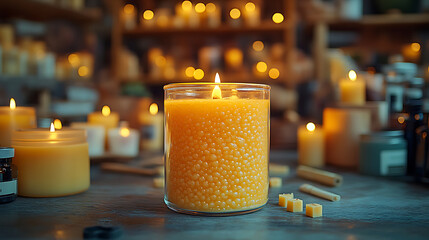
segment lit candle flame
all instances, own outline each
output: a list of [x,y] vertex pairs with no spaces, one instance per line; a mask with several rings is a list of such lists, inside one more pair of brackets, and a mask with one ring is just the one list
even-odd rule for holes
[[158,105],[156,103],[152,103],[149,108],[149,111],[151,115],[156,115],[158,112]]
[[55,127],[53,121],[50,126],[50,132],[55,132]]
[[107,106],[103,106],[102,111],[102,115],[106,117],[109,116],[111,111],[109,107]]
[[357,77],[357,75],[355,71],[354,70],[350,70],[348,74],[348,76],[351,81],[355,81]]
[[16,103],[13,97],[12,99],[11,97],[10,102],[10,109],[15,109],[16,107]]
[[314,132],[316,127],[314,123],[310,122],[306,125],[307,130],[310,132]]
[[[221,97],[222,99],[221,90],[219,86],[220,85],[216,85],[214,89],[213,88],[212,97],[214,99],[221,99]],[[220,78],[218,73],[216,73],[215,79],[215,83],[220,83]]]
[[60,120],[61,119],[55,119],[53,123],[54,124],[54,128],[57,129],[62,129],[62,124]]
[[130,130],[127,128],[121,128],[120,133],[121,136],[124,137],[128,137],[130,134]]

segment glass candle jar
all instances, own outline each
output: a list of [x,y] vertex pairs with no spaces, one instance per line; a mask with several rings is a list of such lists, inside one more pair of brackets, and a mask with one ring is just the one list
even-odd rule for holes
[[35,109],[31,107],[14,107],[4,106],[0,108],[0,147],[11,147],[11,134],[14,129],[23,129],[36,128],[36,118]]
[[16,167],[12,163],[12,159],[14,156],[14,148],[8,148],[0,147],[0,203],[7,203],[15,200],[17,196],[17,174]]
[[14,132],[12,139],[12,144],[15,149],[15,155],[14,162],[19,170],[18,181],[18,195],[29,197],[54,197],[70,195],[82,192],[88,189],[90,184],[90,165],[88,149],[88,144],[86,141],[85,131],[81,129],[70,129],[65,128],[51,132],[49,129],[43,129],[21,130]]
[[270,87],[262,84],[212,83],[184,84],[169,84],[164,87],[165,95],[165,202],[170,209],[181,213],[208,215],[228,215],[245,213],[255,211],[263,207],[268,199],[268,176],[270,107]]

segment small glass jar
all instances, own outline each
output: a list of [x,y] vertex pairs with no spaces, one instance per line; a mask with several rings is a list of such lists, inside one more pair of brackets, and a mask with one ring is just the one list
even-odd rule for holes
[[75,194],[88,190],[90,183],[90,163],[85,131],[81,129],[69,129],[65,128],[51,132],[49,129],[42,129],[23,130],[15,131],[12,138],[12,144],[15,149],[15,155],[14,162],[19,170],[18,181],[18,195],[28,197],[55,197]]
[[252,212],[262,208],[268,200],[268,177],[270,107],[270,86],[261,84],[211,83],[203,83],[193,84],[185,83],[181,84],[169,84],[164,87],[165,93],[165,200],[166,205],[171,209],[178,212],[191,214],[224,216]]
[[6,203],[11,202],[15,200],[17,196],[17,173],[15,165],[12,164],[12,159],[14,156],[14,148],[6,148],[0,147],[0,203]]

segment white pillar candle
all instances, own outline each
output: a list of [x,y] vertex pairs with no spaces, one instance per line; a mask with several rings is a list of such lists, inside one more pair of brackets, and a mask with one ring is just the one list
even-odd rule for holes
[[318,127],[316,128],[315,124],[310,122],[305,126],[301,126],[298,130],[298,149],[299,157],[298,161],[299,165],[305,165],[315,167],[322,167],[324,164],[324,130]]
[[89,156],[92,157],[96,157],[104,155],[105,145],[105,129],[103,125],[98,125],[90,124],[82,122],[73,122],[75,123],[71,123],[71,128],[82,129],[84,129],[86,132],[87,141],[89,146]]
[[120,128],[110,129],[108,132],[108,138],[110,149],[110,153],[116,156],[131,157],[137,157],[139,150],[139,135],[137,130],[131,129],[124,127]]

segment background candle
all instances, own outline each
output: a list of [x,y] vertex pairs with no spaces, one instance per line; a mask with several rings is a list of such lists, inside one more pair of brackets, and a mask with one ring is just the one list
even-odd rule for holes
[[309,123],[305,126],[301,126],[298,130],[298,152],[299,156],[298,163],[301,165],[305,165],[315,167],[322,167],[324,164],[324,133],[323,129],[317,128],[313,123]]
[[341,103],[353,105],[361,105],[365,104],[366,97],[365,90],[365,82],[359,79],[357,79],[357,76],[355,71],[351,70],[349,73],[349,79],[345,79],[341,80],[339,84],[340,90],[340,99]]
[[17,107],[14,99],[12,98],[10,101],[10,106],[0,107],[0,147],[11,147],[11,134],[13,130],[18,129],[23,129],[36,128],[36,118],[35,109],[31,107]]
[[51,129],[43,129],[21,130],[14,132],[12,140],[12,144],[15,149],[15,154],[14,163],[19,170],[18,179],[18,195],[29,197],[54,197],[70,195],[85,191],[89,188],[90,182],[90,165],[88,151],[88,145],[86,141],[85,132],[79,129],[64,129],[55,131],[52,123]]
[[90,124],[97,125],[101,125],[105,127],[105,131],[108,132],[109,129],[116,128],[118,125],[119,121],[119,117],[118,113],[115,112],[111,112],[109,107],[104,105],[101,112],[95,112],[88,115],[88,123]]
[[71,124],[71,128],[82,129],[86,131],[86,134],[87,140],[89,147],[89,156],[92,157],[102,156],[104,154],[105,146],[105,130],[104,126],[100,125],[96,125],[80,122],[75,122]]
[[359,145],[360,134],[365,134],[370,132],[371,124],[371,115],[369,110],[343,107],[344,108],[326,108],[323,113],[323,120],[326,143],[326,162],[333,165],[345,167],[358,167]]
[[138,117],[141,131],[141,145],[142,149],[147,150],[158,151],[162,150],[163,144],[163,114],[158,111],[158,106],[156,103],[152,103],[149,107],[149,111],[146,110],[140,113]]
[[121,11],[122,19],[124,26],[124,28],[128,30],[132,29],[136,27],[136,19],[137,13],[133,4],[127,4],[123,7],[123,11]]
[[[171,84],[164,87],[166,92],[165,107],[165,119],[166,195],[165,200],[167,205],[173,210],[177,210],[207,213],[223,213],[252,210],[262,207],[267,201],[268,186],[269,122],[269,86],[256,84],[227,84],[217,85],[216,84]],[[231,97],[235,91],[235,98]]]
[[135,130],[124,127],[120,128],[116,128],[108,130],[108,138],[110,149],[111,154],[116,156],[135,157],[138,155],[139,149],[139,133]]

